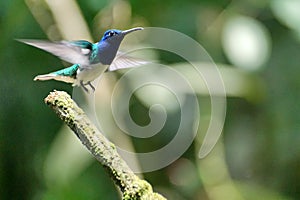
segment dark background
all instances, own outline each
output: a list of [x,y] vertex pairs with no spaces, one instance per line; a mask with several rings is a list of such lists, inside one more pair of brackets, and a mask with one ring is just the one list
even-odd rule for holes
[[[207,51],[218,65],[226,65],[229,71],[225,84],[228,93],[227,104],[227,112],[223,134],[212,154],[200,161],[197,157],[199,149],[197,144],[193,144],[183,156],[169,166],[157,171],[143,174],[146,179],[150,181],[156,191],[160,192],[170,199],[300,199],[300,193],[300,114],[299,98],[300,80],[300,13],[292,11],[300,7],[298,2],[281,0],[203,1],[192,0],[186,1],[157,0],[141,1],[117,1],[82,0],[74,1],[82,12],[74,12],[85,21],[89,30],[83,30],[74,18],[66,21],[77,26],[73,31],[57,25],[60,20],[57,9],[53,9],[44,1],[17,0],[0,2],[0,144],[0,199],[118,199],[118,193],[109,177],[97,162],[65,151],[64,144],[57,144],[59,133],[65,131],[62,123],[42,101],[52,89],[65,90],[71,94],[73,88],[67,84],[53,81],[43,82],[33,82],[33,77],[38,74],[53,71],[64,65],[60,60],[49,54],[17,42],[14,38],[33,38],[57,40],[62,39],[76,39],[77,30],[90,32],[95,41],[99,40],[105,29],[112,28],[124,29],[139,26],[148,26],[169,28],[183,33],[198,41]],[[249,36],[257,40],[259,44],[266,44],[264,53],[256,57],[249,56],[242,41],[237,39],[235,44],[241,48],[240,52],[245,52],[241,57],[242,63],[231,57],[226,46],[225,30],[229,30],[229,34],[234,34],[227,23],[234,18],[245,16],[248,21],[235,26],[248,26],[247,22],[256,24],[258,29],[253,28]],[[131,114],[140,123],[147,123],[148,117],[147,109],[136,99],[132,99]],[[140,151],[151,148],[152,142],[140,143],[133,138],[132,145]],[[73,12],[75,8],[69,5],[68,1],[57,1],[66,3],[58,6],[66,13]],[[162,53],[159,58],[166,63],[176,60]],[[50,157],[61,153],[67,156],[60,160]],[[257,60],[259,64],[246,63],[248,59]],[[178,120],[174,120],[173,126],[177,128]],[[119,78],[120,74],[112,74],[113,78]],[[241,84],[237,76],[241,76],[242,82],[247,84]],[[234,86],[239,86],[239,91],[234,90]],[[74,37],[69,35],[65,33],[75,33]],[[71,136],[73,141],[77,142],[75,137]],[[256,47],[259,52],[262,47]]]

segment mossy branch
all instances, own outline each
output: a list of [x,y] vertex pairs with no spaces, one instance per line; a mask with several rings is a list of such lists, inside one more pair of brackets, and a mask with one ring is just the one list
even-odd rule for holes
[[103,166],[115,183],[120,189],[122,193],[122,200],[167,200],[158,193],[154,193],[150,184],[136,176],[117,152],[114,144],[104,137],[92,122],[88,118],[81,108],[77,105],[67,93],[63,91],[53,91],[45,99],[45,103],[52,108],[62,121],[63,121],[70,127],[80,140],[82,143]]

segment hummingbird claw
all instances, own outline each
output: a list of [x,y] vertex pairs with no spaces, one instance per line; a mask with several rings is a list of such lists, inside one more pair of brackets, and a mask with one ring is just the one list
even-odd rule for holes
[[82,79],[80,82],[81,87],[86,91],[84,92],[87,92],[88,94],[89,91],[87,87],[85,86],[88,85],[89,85],[93,91],[94,92],[95,91],[95,87],[94,87],[89,80],[87,83],[83,83]]
[[92,85],[90,81],[85,85],[89,85],[92,89],[94,93],[95,90],[95,87]]
[[88,90],[85,86],[85,85],[81,79],[80,84],[81,86],[85,91],[86,92],[88,93]]

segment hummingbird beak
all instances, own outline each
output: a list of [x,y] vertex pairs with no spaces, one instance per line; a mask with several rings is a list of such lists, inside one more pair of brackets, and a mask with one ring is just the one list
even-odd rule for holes
[[144,30],[143,29],[142,27],[137,27],[135,28],[134,28],[122,31],[123,36],[124,35],[127,35],[129,33],[140,30]]

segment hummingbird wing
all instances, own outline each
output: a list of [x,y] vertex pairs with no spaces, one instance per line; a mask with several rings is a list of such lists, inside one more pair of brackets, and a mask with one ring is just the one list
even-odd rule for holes
[[113,71],[121,69],[125,69],[130,68],[137,67],[148,64],[151,62],[140,59],[129,56],[124,53],[120,52],[117,52],[117,54],[111,65],[108,67],[107,71]]
[[89,59],[92,51],[93,49],[93,44],[89,42],[84,40],[74,41],[69,42],[67,41],[53,42],[41,40],[21,39],[17,40],[19,41],[29,45],[36,47],[51,53],[52,54],[64,60],[73,64],[89,65],[90,63]]

